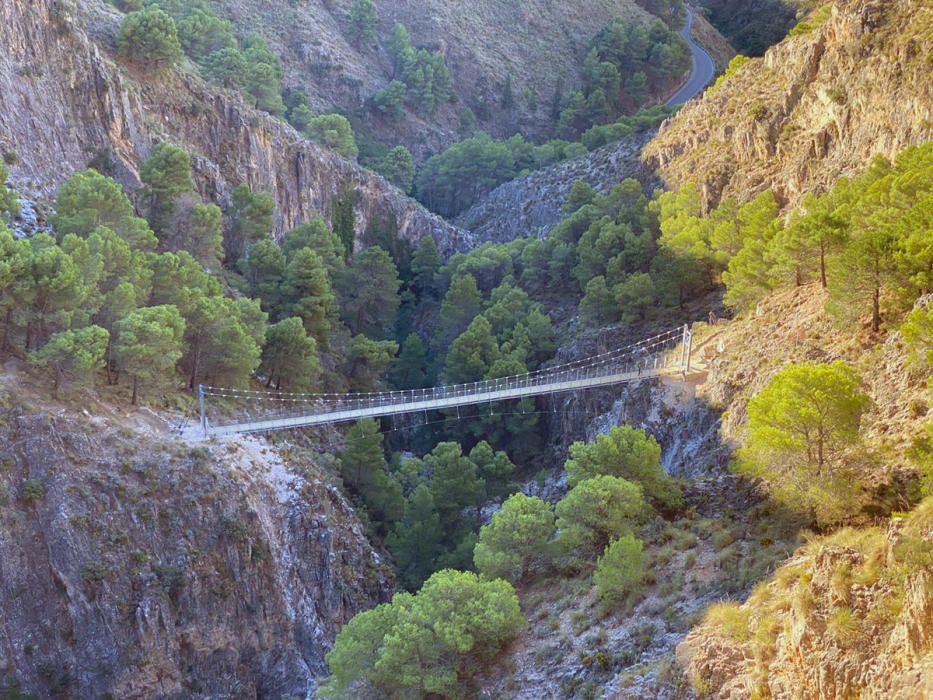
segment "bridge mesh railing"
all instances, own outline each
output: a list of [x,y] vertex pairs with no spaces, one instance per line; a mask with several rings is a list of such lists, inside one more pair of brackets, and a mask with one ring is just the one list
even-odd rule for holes
[[[340,416],[349,411],[376,410],[379,416],[422,410],[422,405],[455,400],[455,406],[545,394],[576,388],[585,388],[586,381],[598,385],[607,378],[648,376],[666,371],[687,369],[690,330],[685,325],[639,342],[586,358],[522,374],[468,383],[409,390],[341,394],[248,390],[203,386],[199,388],[202,407],[202,425],[217,428],[236,426],[274,419],[333,415],[335,421],[353,419]],[[213,405],[223,401],[224,411],[213,411]],[[432,410],[432,405],[424,405],[424,410]]]

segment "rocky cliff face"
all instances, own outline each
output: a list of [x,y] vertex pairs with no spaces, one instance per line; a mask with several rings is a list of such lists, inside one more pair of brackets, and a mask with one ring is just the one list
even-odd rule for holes
[[933,51],[933,7],[923,0],[837,0],[824,20],[815,20],[810,30],[791,37],[748,64],[717,89],[709,89],[702,99],[692,102],[666,124],[645,152],[646,158],[673,188],[692,181],[701,185],[708,206],[714,206],[724,196],[744,200],[769,187],[784,204],[798,202],[806,193],[826,190],[840,177],[854,174],[877,154],[893,157],[901,149],[933,138],[933,81],[928,57]]
[[42,697],[221,698],[304,696],[314,677],[325,672],[324,655],[340,626],[357,612],[383,600],[391,586],[391,574],[371,548],[353,511],[327,477],[296,450],[277,450],[259,442],[231,441],[196,447],[168,437],[167,427],[156,415],[143,412],[122,415],[90,399],[87,404],[95,416],[56,404],[25,404],[7,386],[0,395],[0,689],[16,687]]
[[501,185],[456,219],[455,223],[473,233],[479,241],[507,242],[518,238],[532,236],[545,237],[566,215],[561,208],[566,200],[574,183],[580,181],[590,184],[597,192],[604,194],[620,181],[630,177],[637,177],[650,187],[658,181],[643,168],[640,159],[640,152],[653,135],[652,131],[638,134],[619,142],[605,146],[583,157],[563,162]]
[[352,196],[356,201],[357,235],[361,237],[371,223],[395,220],[401,237],[413,241],[432,234],[446,254],[469,243],[467,235],[430,213],[377,176],[340,157],[328,149],[309,143],[283,122],[246,107],[239,96],[214,90],[189,71],[167,72],[157,76],[141,74],[110,59],[120,15],[100,0],[90,0],[77,4],[62,0],[17,1],[0,4],[0,149],[17,163],[12,168],[13,183],[28,196],[47,199],[74,170],[105,164],[129,191],[139,186],[138,169],[155,143],[164,140],[183,146],[193,153],[195,181],[203,197],[223,205],[232,189],[243,182],[255,190],[272,192],[276,203],[275,234],[305,222],[316,209],[328,217],[334,197]]
[[746,604],[716,622],[710,621],[694,630],[680,646],[677,655],[695,684],[705,695],[713,698],[792,697],[807,699],[848,697],[905,699],[928,697],[933,693],[933,574],[928,555],[933,545],[933,501],[928,500],[906,519],[892,522],[885,530],[844,531],[812,542],[776,572],[773,580],[759,587]]

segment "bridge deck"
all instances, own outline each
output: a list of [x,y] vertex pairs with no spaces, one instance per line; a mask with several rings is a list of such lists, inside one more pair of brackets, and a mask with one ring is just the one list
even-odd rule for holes
[[207,432],[211,436],[268,431],[358,420],[364,418],[397,415],[486,403],[495,401],[558,393],[595,387],[619,384],[660,376],[680,374],[684,371],[678,366],[635,371],[540,384],[533,384],[492,391],[439,398],[370,406],[359,408],[315,414],[271,418],[226,425],[208,425]]

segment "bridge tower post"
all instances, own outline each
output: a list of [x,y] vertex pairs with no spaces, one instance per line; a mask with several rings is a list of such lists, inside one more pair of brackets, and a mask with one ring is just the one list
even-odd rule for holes
[[198,388],[200,414],[200,424],[205,438],[208,437],[207,423],[205,401],[205,394],[203,385],[199,383]]
[[692,330],[690,329],[689,324],[684,324],[684,331],[683,356],[683,374],[685,379],[689,372],[692,352]]

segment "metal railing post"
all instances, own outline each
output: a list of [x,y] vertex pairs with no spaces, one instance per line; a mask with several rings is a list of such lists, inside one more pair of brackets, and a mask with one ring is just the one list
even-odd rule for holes
[[205,397],[204,387],[203,384],[199,384],[198,389],[200,412],[200,423],[205,438],[208,437],[207,420],[206,416]]
[[685,355],[685,360],[683,366],[684,379],[686,379],[687,374],[689,373],[692,350],[692,331],[685,324],[685,331],[686,339],[685,348],[686,346]]

